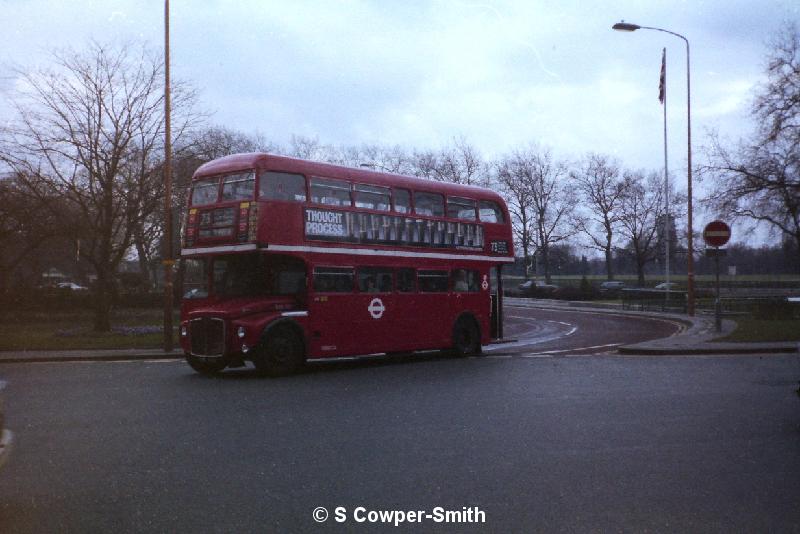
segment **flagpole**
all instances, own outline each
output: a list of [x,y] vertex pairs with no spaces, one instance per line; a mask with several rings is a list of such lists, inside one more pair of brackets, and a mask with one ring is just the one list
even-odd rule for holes
[[694,256],[693,233],[693,213],[692,172],[691,127],[691,95],[690,72],[690,47],[688,39],[682,35],[662,28],[643,26],[622,21],[613,25],[612,29],[619,31],[631,32],[640,29],[644,29],[664,32],[682,39],[686,44],[687,94],[687,219],[687,313],[690,317],[695,315],[694,278]]
[[665,273],[666,291],[665,299],[667,303],[669,302],[670,278],[670,208],[668,164],[667,119],[666,63],[666,48],[662,48],[662,67],[660,85],[660,94],[663,106],[664,157],[664,192],[665,214],[664,232],[665,248]]

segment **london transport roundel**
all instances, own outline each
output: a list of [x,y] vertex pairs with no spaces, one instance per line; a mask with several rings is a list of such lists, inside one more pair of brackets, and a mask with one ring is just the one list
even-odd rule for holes
[[714,247],[719,247],[725,245],[728,241],[730,239],[731,233],[730,227],[723,221],[716,220],[707,224],[703,232],[703,237],[707,245]]
[[374,298],[370,303],[367,309],[372,317],[375,319],[380,319],[385,311],[385,307],[380,298]]

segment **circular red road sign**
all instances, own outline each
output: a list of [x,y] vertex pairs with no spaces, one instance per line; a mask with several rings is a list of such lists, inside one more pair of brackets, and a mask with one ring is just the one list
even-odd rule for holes
[[719,247],[724,245],[729,241],[731,234],[730,227],[723,221],[716,220],[707,224],[703,232],[703,237],[707,245],[714,247]]

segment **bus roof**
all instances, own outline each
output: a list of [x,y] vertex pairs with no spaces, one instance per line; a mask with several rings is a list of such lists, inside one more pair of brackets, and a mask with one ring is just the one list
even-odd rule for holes
[[442,193],[453,196],[464,196],[486,200],[498,200],[505,204],[501,196],[494,191],[482,187],[457,184],[371,170],[361,169],[263,153],[241,153],[222,157],[201,165],[194,173],[193,180],[208,176],[249,169],[281,171],[330,178],[338,178],[353,182],[390,187],[396,187]]

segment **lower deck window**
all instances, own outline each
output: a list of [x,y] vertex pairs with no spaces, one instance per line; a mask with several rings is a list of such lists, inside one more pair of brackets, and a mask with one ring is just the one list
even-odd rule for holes
[[397,291],[403,293],[410,293],[416,291],[416,281],[415,270],[411,268],[399,268],[397,271]]
[[480,274],[477,270],[459,269],[454,269],[452,273],[453,283],[453,291],[458,292],[476,292],[480,290]]
[[382,293],[391,292],[393,288],[393,274],[391,269],[374,267],[364,267],[358,269],[358,286],[360,292],[373,293]]
[[288,256],[257,253],[223,255],[210,258],[187,258],[183,260],[183,276],[184,298],[189,299],[205,298],[212,294],[219,297],[270,296],[290,296],[302,294],[306,289],[306,264],[300,259]]
[[448,288],[449,273],[447,271],[431,270],[418,270],[418,282],[420,292],[447,292]]
[[326,267],[318,267],[314,269],[313,280],[314,290],[318,292],[351,292],[353,289],[354,273],[352,268]]
[[208,297],[208,261],[204,258],[186,258],[182,262],[183,299],[196,299]]

